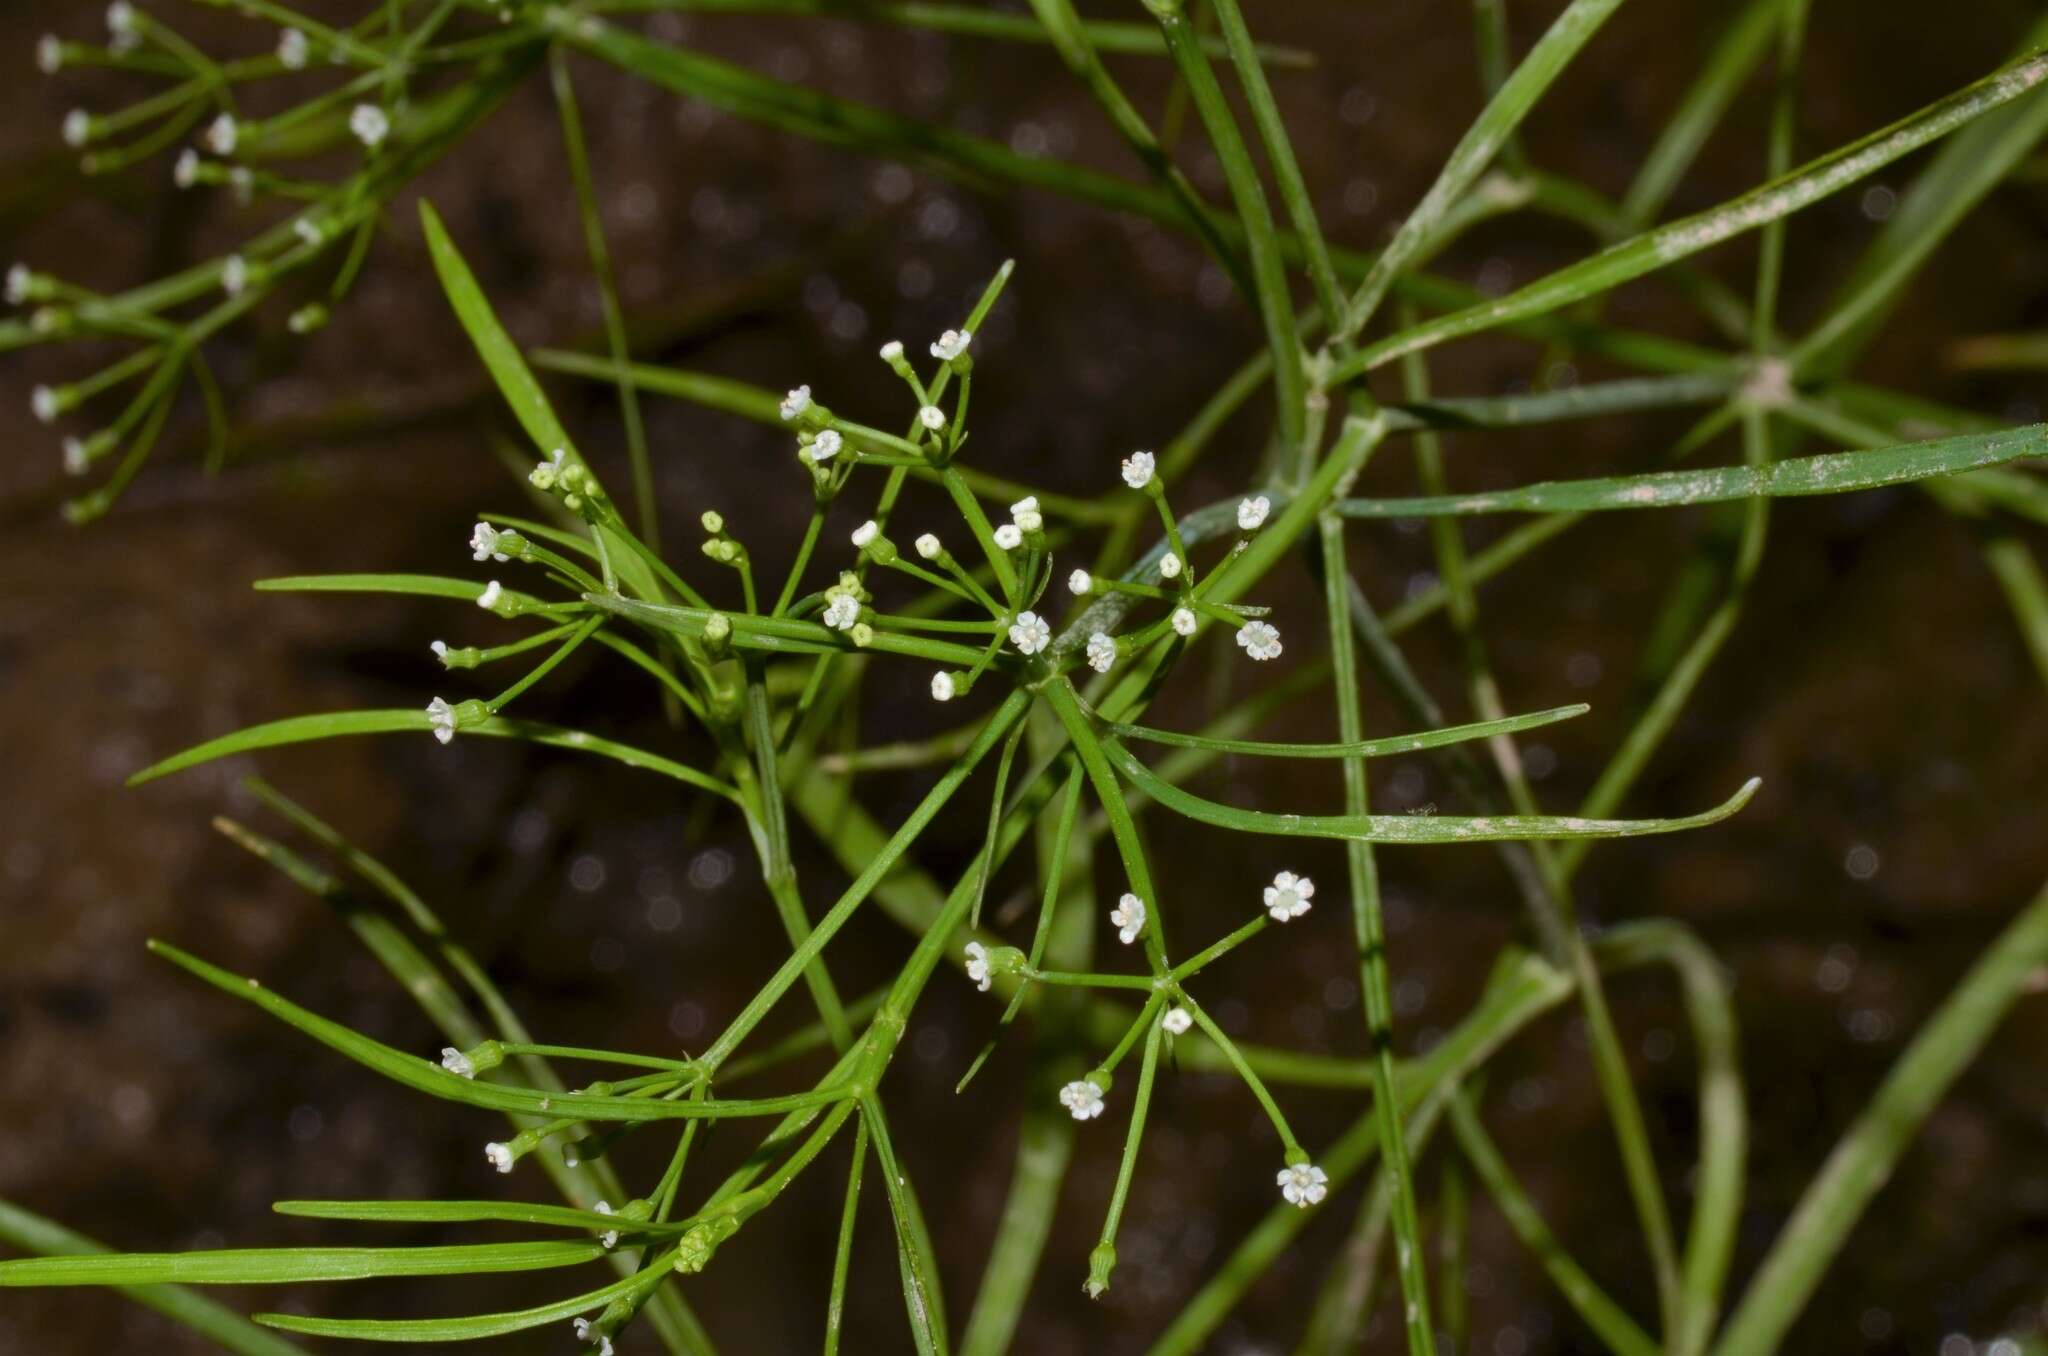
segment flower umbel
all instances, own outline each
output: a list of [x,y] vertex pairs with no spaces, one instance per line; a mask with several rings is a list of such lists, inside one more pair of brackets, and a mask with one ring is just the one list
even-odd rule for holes
[[1104,632],[1098,631],[1090,636],[1086,646],[1086,659],[1091,668],[1100,673],[1109,672],[1117,656],[1117,647],[1114,639]]

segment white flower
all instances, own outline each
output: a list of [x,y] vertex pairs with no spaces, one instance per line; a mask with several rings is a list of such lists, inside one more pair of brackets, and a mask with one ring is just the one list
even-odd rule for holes
[[91,458],[85,443],[76,437],[66,437],[63,442],[63,463],[66,473],[75,476],[82,476],[89,470]]
[[31,396],[32,411],[39,422],[46,424],[53,423],[61,413],[60,400],[55,390],[46,385],[38,385],[33,390]]
[[474,560],[480,562],[490,558],[503,563],[510,558],[501,549],[500,533],[486,522],[478,522],[475,526],[469,544],[473,551]]
[[448,663],[449,647],[446,642],[438,639],[430,642],[430,649],[445,667]]
[[986,950],[981,943],[972,941],[966,944],[965,950],[967,958],[966,972],[970,980],[975,982],[980,991],[988,993],[992,984],[990,968]]
[[455,708],[437,695],[425,709],[429,715],[434,737],[443,745],[450,743],[458,730]]
[[1092,1081],[1084,1079],[1070,1082],[1061,1089],[1060,1100],[1076,1120],[1084,1121],[1096,1118],[1102,1114],[1104,1107],[1102,1090]]
[[367,149],[374,150],[385,140],[391,129],[390,119],[382,108],[373,104],[363,103],[355,106],[350,115],[349,124],[350,130]]
[[220,277],[220,284],[224,293],[231,297],[239,296],[247,287],[249,276],[247,263],[240,254],[230,254],[223,262]]
[[1043,529],[1043,517],[1037,510],[1028,510],[1015,514],[1013,521],[1014,525],[1018,528],[1021,533],[1036,533]]
[[1086,657],[1089,664],[1096,672],[1107,673],[1117,657],[1117,647],[1114,639],[1104,632],[1098,631],[1090,636],[1086,648]]
[[473,1064],[460,1050],[452,1047],[443,1047],[441,1054],[441,1066],[447,1071],[466,1079],[472,1079],[476,1076]]
[[296,71],[305,68],[309,53],[309,43],[305,33],[295,28],[286,28],[281,32],[277,48],[277,55],[281,64],[287,69]]
[[956,687],[953,675],[945,670],[935,673],[931,681],[931,695],[935,701],[944,702],[950,701],[956,694]]
[[1282,652],[1282,645],[1278,630],[1270,624],[1260,621],[1248,621],[1238,631],[1235,638],[1238,645],[1244,648],[1250,658],[1256,661],[1265,661],[1278,657]]
[[902,357],[904,348],[901,342],[896,340],[892,340],[885,343],[879,351],[879,355],[883,361],[893,364]]
[[922,425],[928,430],[937,431],[945,427],[947,418],[943,410],[935,406],[925,405],[919,409],[918,417]]
[[1049,623],[1032,611],[1025,611],[1018,614],[1007,634],[1020,653],[1028,656],[1043,651],[1050,642],[1052,633]]
[[1159,569],[1162,579],[1171,580],[1176,578],[1182,573],[1183,563],[1181,558],[1177,553],[1170,551],[1159,560]]
[[1170,618],[1172,629],[1178,634],[1184,637],[1192,636],[1197,628],[1197,617],[1190,609],[1182,607],[1175,609]]
[[1289,1166],[1278,1173],[1277,1182],[1286,1201],[1303,1209],[1322,1201],[1327,1194],[1327,1172],[1311,1164],[1304,1163]]
[[864,549],[873,543],[881,533],[878,524],[872,519],[865,522],[851,534],[851,542],[858,549]]
[[1185,1007],[1176,1006],[1166,1011],[1161,1020],[1162,1027],[1169,1033],[1175,1035],[1185,1034],[1193,1025],[1193,1018]]
[[135,11],[132,4],[125,0],[115,0],[106,9],[106,22],[110,35],[117,39],[124,38],[131,38],[135,36]]
[[55,74],[62,68],[64,57],[62,43],[54,34],[45,34],[39,39],[37,49],[37,65],[44,74]]
[[995,528],[993,538],[996,546],[1007,551],[1012,551],[1021,547],[1023,536],[1022,531],[1014,524],[1004,524]]
[[18,263],[11,266],[6,276],[6,298],[9,304],[19,306],[27,302],[34,285],[34,276],[32,271],[26,264]]
[[1121,473],[1124,481],[1131,489],[1142,489],[1152,481],[1156,463],[1154,455],[1147,451],[1137,451],[1121,462]]
[[1089,593],[1093,585],[1093,576],[1085,569],[1076,569],[1070,574],[1068,585],[1071,592],[1077,595],[1085,595]]
[[1120,941],[1127,945],[1135,941],[1146,922],[1146,905],[1137,895],[1127,892],[1122,895],[1117,906],[1109,915],[1110,921],[1118,927]]
[[779,406],[781,418],[786,421],[795,419],[811,405],[811,388],[806,384],[790,390]]
[[973,337],[971,331],[947,329],[930,347],[931,355],[936,358],[949,361],[957,358],[967,351]]
[[592,1321],[582,1318],[572,1320],[577,1340],[593,1344],[597,1347],[597,1356],[613,1356],[613,1346],[611,1340]]
[[326,237],[326,229],[323,223],[315,216],[308,214],[294,220],[293,227],[295,233],[304,244],[316,247],[323,243]]
[[484,1152],[487,1159],[500,1173],[511,1173],[515,1160],[509,1145],[501,1142],[491,1142],[484,1145]]
[[943,550],[942,545],[934,534],[926,533],[920,535],[915,542],[915,548],[920,557],[928,561],[936,560]]
[[1013,516],[1026,513],[1036,513],[1040,511],[1040,504],[1038,499],[1034,494],[1016,502],[1009,507]]
[[1272,884],[1264,888],[1263,895],[1264,904],[1274,921],[1283,923],[1310,912],[1315,886],[1310,878],[1285,871],[1276,874]]
[[1241,500],[1236,515],[1238,525],[1241,530],[1249,532],[1258,529],[1265,521],[1271,510],[1270,500],[1264,496],[1257,496]]
[[478,607],[487,610],[495,610],[503,595],[503,587],[496,579],[489,581],[476,600]]
[[75,109],[67,114],[62,124],[62,137],[66,144],[74,148],[84,147],[90,139],[92,130],[92,122],[91,115],[83,109]]
[[180,190],[192,188],[196,183],[201,162],[196,151],[188,147],[181,152],[174,166],[174,182]]
[[206,145],[218,156],[232,156],[239,140],[239,126],[233,114],[221,113],[209,126],[205,136]]
[[837,430],[827,429],[818,433],[810,445],[811,460],[815,463],[822,463],[830,460],[837,456],[843,447],[843,437]]
[[828,627],[842,631],[850,630],[859,620],[861,608],[858,600],[849,594],[842,593],[835,596],[825,610],[821,621]]
[[[607,1249],[615,1248],[619,1238],[619,1231],[614,1229],[602,1232],[599,1236],[601,1244]],[[593,1203],[592,1209],[595,1214],[612,1215],[614,1211],[607,1201],[599,1200]]]

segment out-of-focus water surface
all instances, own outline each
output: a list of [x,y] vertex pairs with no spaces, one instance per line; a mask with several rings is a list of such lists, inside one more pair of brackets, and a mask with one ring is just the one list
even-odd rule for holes
[[[331,569],[470,573],[461,544],[477,510],[522,502],[488,445],[497,413],[429,274],[406,195],[353,300],[313,342],[291,340],[280,303],[211,347],[237,419],[278,432],[216,479],[196,467],[197,401],[182,408],[163,456],[110,519],[82,532],[61,525],[58,437],[29,418],[29,387],[82,373],[81,357],[40,350],[0,364],[0,1155],[0,1194],[127,1249],[487,1236],[320,1225],[271,1215],[276,1198],[547,1195],[531,1170],[500,1179],[478,1153],[500,1122],[420,1102],[146,956],[144,938],[167,937],[404,1049],[432,1050],[434,1031],[326,909],[207,829],[217,813],[263,819],[236,779],[257,767],[413,882],[476,949],[545,1039],[658,1050],[699,1046],[745,1002],[784,948],[739,824],[610,765],[477,741],[386,738],[288,751],[127,791],[128,772],[199,739],[284,714],[484,694],[440,673],[427,641],[487,642],[485,619],[424,601],[259,596],[250,580]],[[1910,489],[1782,504],[1743,623],[1626,807],[1641,816],[1692,811],[1761,774],[1757,803],[1715,830],[1596,849],[1578,898],[1589,921],[1669,914],[1696,929],[1732,971],[1754,1139],[1737,1279],[1754,1266],[1826,1150],[1969,960],[2048,876],[2042,689],[1966,530]],[[886,337],[919,344],[953,322],[1003,257],[1020,267],[977,344],[973,460],[1063,491],[1099,492],[1130,448],[1162,443],[1259,341],[1252,316],[1191,245],[1155,227],[1035,194],[983,195],[923,173],[800,142],[580,63],[576,69],[627,306],[670,337],[650,357],[779,386],[808,380],[833,407],[881,423],[907,414],[872,355]],[[2048,1259],[2048,997],[2028,997],[1938,1108],[1793,1333],[1798,1352],[1926,1353],[2040,1328]],[[1272,1201],[1276,1146],[1251,1097],[1227,1079],[1168,1074],[1132,1192],[1114,1290],[1091,1304],[1080,1289],[1122,1141],[1113,1115],[1085,1130],[1018,1350],[1140,1352]],[[1465,5],[1273,1],[1251,15],[1261,36],[1319,54],[1275,83],[1333,239],[1369,248],[1412,206],[1478,104]],[[1510,710],[1592,702],[1529,751],[1546,807],[1575,806],[1627,726],[1646,629],[1708,521],[1695,514],[1604,516],[1482,592],[1487,636]],[[21,0],[1,14],[0,230],[6,254],[113,291],[234,243],[256,223],[220,198],[170,192],[168,162],[112,182],[77,183],[56,153],[62,112],[123,97],[119,79],[29,76],[35,35],[98,29],[86,6]],[[1055,155],[1136,173],[1105,121],[1046,52],[844,22],[667,18],[659,31],[769,72]],[[1310,1051],[1364,1047],[1338,853],[1159,824],[1160,889],[1182,938],[1223,932],[1278,865],[1331,882],[1311,917],[1218,965],[1205,985],[1231,1030]],[[964,982],[941,976],[922,1002],[887,1092],[940,1241],[950,1311],[966,1314],[1011,1171],[1023,1029],[963,1096],[951,1090],[996,1015]],[[563,341],[599,318],[545,85],[535,82],[423,182],[522,341]],[[1487,1081],[1488,1124],[1560,1237],[1624,1306],[1648,1322],[1656,1307],[1578,1023],[1558,1014],[1509,1047]],[[1922,274],[1863,375],[2025,422],[2040,418],[2039,381],[1958,376],[1941,362],[1947,338],[2048,322],[2048,188],[2001,187]],[[1799,110],[1802,156],[1845,142],[1977,77],[2008,55],[2036,6],[1986,0],[1966,5],[1817,4]],[[1529,124],[1537,161],[1618,194],[1733,5],[1628,6]],[[1460,1019],[1520,918],[1497,857],[1478,849],[1384,853],[1400,1046],[1408,1051]],[[762,562],[785,559],[809,505],[778,431],[652,400],[648,423],[672,554],[693,569],[696,513],[719,507]],[[822,1327],[843,1145],[687,1290],[728,1351],[812,1350]],[[1687,1215],[1696,1077],[1676,988],[1664,975],[1632,972],[1611,987],[1676,1212]],[[1533,1356],[1595,1349],[1535,1264],[1482,1202],[1465,1274],[1475,1352]],[[1447,443],[1460,488],[1649,467],[1685,423],[1661,414]],[[0,1310],[0,1352],[199,1351],[202,1345],[147,1313],[86,1292],[12,1293]],[[1794,220],[1783,318],[1809,324],[1923,156]],[[1336,1196],[1213,1341],[1218,1353],[1290,1351],[1358,1201]],[[424,1315],[529,1304],[555,1282],[501,1277],[229,1293],[231,1303],[342,1315]],[[629,673],[588,654],[552,678],[527,709],[639,740],[661,740],[660,711]],[[1475,231],[1439,265],[1491,288],[1523,283],[1587,251],[1572,229],[1524,222]],[[879,1195],[855,1260],[852,1350],[909,1349]],[[1706,207],[1761,177],[1766,116],[1754,81],[1673,207]],[[1200,784],[1215,798],[1308,811],[1338,804],[1336,772],[1240,760]],[[1389,606],[1430,579],[1427,534],[1372,524],[1352,537],[1369,593]],[[1432,358],[1439,391],[1498,394],[1538,377],[1536,348],[1489,339]],[[830,953],[844,993],[892,974],[906,939],[880,917],[856,921]],[[616,487],[626,482],[611,398],[563,384],[562,409]],[[1265,588],[1296,661],[1314,656],[1320,596],[1291,564]],[[865,714],[886,738],[938,729],[922,683],[881,674]],[[1231,425],[1185,502],[1236,493],[1254,469],[1260,427]],[[1458,805],[1430,765],[1399,759],[1375,767],[1378,809]],[[1243,666],[1179,682],[1160,721],[1187,728],[1247,690]],[[1706,342],[1702,324],[1652,282],[1615,299],[1616,320]],[[1413,635],[1415,663],[1454,716],[1465,716],[1454,646],[1436,624]],[[1362,1111],[1355,1095],[1288,1093],[1304,1141],[1325,1145]],[[984,791],[940,823],[928,862],[956,869],[972,849]],[[900,773],[862,784],[866,805],[893,824],[929,783]],[[815,914],[844,878],[800,833],[800,870]],[[1117,69],[1149,111],[1164,99],[1164,65],[1123,59]],[[1412,461],[1396,444],[1366,477],[1374,491],[1411,491]],[[1279,727],[1298,739],[1333,737],[1321,703],[1301,703]],[[492,1351],[566,1351],[567,1327],[492,1342]],[[1705,265],[1746,291],[1755,250],[1740,244]],[[1523,47],[1562,4],[1509,5]],[[951,521],[942,504],[915,498],[898,537]],[[713,1133],[700,1173],[736,1159],[747,1136]],[[268,39],[194,8],[189,31]],[[1217,164],[1187,142],[1195,181],[1220,194]],[[625,1145],[627,1172],[650,1178],[654,1145]],[[1401,1346],[1387,1313],[1365,1349]]]

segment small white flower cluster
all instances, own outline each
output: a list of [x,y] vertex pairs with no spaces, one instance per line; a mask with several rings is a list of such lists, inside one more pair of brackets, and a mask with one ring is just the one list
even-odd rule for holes
[[935,405],[923,405],[918,412],[919,421],[925,429],[934,432],[944,429],[947,423],[947,417],[944,411]]
[[1289,871],[1282,871],[1276,874],[1272,883],[1263,890],[1264,905],[1274,921],[1284,923],[1304,915],[1310,911],[1315,889],[1312,879]]
[[490,559],[501,563],[508,561],[510,557],[503,549],[504,543],[501,538],[516,535],[511,533],[501,533],[486,522],[476,522],[469,544],[473,552],[473,559],[478,562]]
[[1030,534],[1042,531],[1044,523],[1038,499],[1035,495],[1026,497],[1010,506],[1013,524],[1021,534]]
[[826,606],[821,618],[824,625],[835,630],[848,631],[861,619],[861,604],[857,598],[847,593],[837,593]]
[[488,582],[486,586],[479,594],[476,600],[477,607],[487,611],[496,611],[504,595],[504,591],[500,581],[493,579]]
[[931,683],[931,694],[934,700],[940,702],[948,702],[956,696],[960,688],[953,673],[946,671],[941,671],[934,674]]
[[924,533],[915,539],[914,546],[919,556],[927,561],[937,561],[943,552],[943,545],[933,533]]
[[1167,1011],[1161,1018],[1161,1026],[1170,1034],[1178,1036],[1186,1033],[1193,1026],[1193,1017],[1185,1007],[1175,1006]]
[[1321,1168],[1309,1163],[1298,1163],[1284,1168],[1277,1174],[1277,1181],[1285,1201],[1302,1209],[1321,1202],[1327,1194],[1328,1174]]
[[1121,462],[1121,474],[1126,485],[1133,489],[1143,489],[1152,482],[1156,467],[1156,459],[1153,453],[1146,451],[1137,451]]
[[611,1339],[593,1321],[583,1318],[577,1318],[572,1321],[577,1340],[596,1346],[598,1356],[614,1356],[614,1349]]
[[1105,1108],[1102,1089],[1092,1080],[1082,1079],[1070,1082],[1063,1086],[1059,1095],[1061,1103],[1077,1121],[1086,1121],[1099,1117]]
[[806,384],[789,390],[779,407],[780,417],[785,421],[793,421],[803,414],[812,404],[812,395],[810,386]]
[[1026,610],[1017,614],[1008,631],[1009,638],[1021,655],[1029,656],[1042,652],[1050,643],[1052,636],[1050,624],[1034,612]]
[[1142,931],[1147,920],[1147,912],[1145,902],[1135,894],[1127,892],[1122,894],[1116,907],[1110,913],[1109,920],[1119,928],[1119,938],[1122,943],[1128,945],[1134,942]]
[[988,955],[985,947],[979,942],[969,941],[964,949],[967,959],[966,970],[968,978],[975,983],[979,991],[988,993],[992,984],[992,979]]
[[457,710],[444,699],[436,696],[426,708],[434,738],[443,745],[451,743],[458,729]]
[[1236,512],[1236,519],[1239,529],[1246,532],[1255,531],[1263,525],[1271,511],[1271,504],[1268,498],[1262,495],[1241,500]]
[[298,29],[287,27],[281,31],[276,53],[281,65],[287,69],[295,71],[304,69],[308,62],[310,46],[306,33]]
[[107,8],[105,17],[110,37],[110,48],[116,52],[132,51],[140,42],[141,36],[137,22],[137,14],[132,4],[125,0],[115,0]]
[[1113,637],[1102,631],[1096,631],[1089,637],[1085,653],[1088,664],[1098,673],[1107,673],[1115,662],[1118,654],[1117,644]]
[[943,361],[952,361],[966,353],[974,337],[970,331],[948,329],[930,347],[931,355]]
[[383,108],[374,104],[362,103],[353,108],[349,121],[350,132],[369,150],[376,151],[388,136],[391,130],[390,118]]
[[502,1174],[509,1174],[513,1169],[516,1159],[510,1145],[502,1142],[491,1142],[484,1145],[484,1154],[491,1165]]
[[1185,607],[1177,607],[1170,616],[1170,624],[1175,633],[1183,637],[1192,637],[1197,629],[1198,621],[1196,614],[1190,609]]
[[1236,634],[1236,643],[1245,650],[1248,656],[1255,661],[1266,661],[1280,656],[1283,648],[1277,628],[1263,621],[1252,620],[1245,623]]
[[473,1063],[463,1052],[451,1046],[441,1049],[441,1067],[447,1071],[465,1079],[474,1079],[476,1072]]
[[[616,1247],[620,1234],[618,1230],[614,1229],[604,1231],[598,1236],[603,1247],[609,1250]],[[593,1203],[592,1209],[594,1213],[611,1216],[615,1212],[607,1201],[601,1199]]]
[[204,136],[205,144],[214,154],[225,157],[233,155],[240,139],[240,125],[232,114],[222,113],[210,124]]
[[1159,570],[1162,578],[1169,581],[1177,578],[1183,573],[1184,563],[1180,555],[1170,549],[1159,561]]
[[828,428],[820,431],[811,438],[808,443],[800,443],[799,454],[814,465],[821,465],[834,459],[844,448],[843,436],[836,430]]

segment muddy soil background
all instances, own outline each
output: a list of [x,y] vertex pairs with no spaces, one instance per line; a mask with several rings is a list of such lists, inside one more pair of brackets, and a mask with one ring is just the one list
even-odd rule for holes
[[[264,431],[215,479],[198,470],[196,399],[174,421],[172,444],[108,521],[64,527],[57,436],[29,418],[31,384],[81,375],[79,356],[32,352],[0,365],[0,1194],[131,1250],[389,1238],[271,1215],[276,1198],[547,1195],[531,1171],[499,1178],[478,1151],[500,1128],[485,1114],[429,1107],[146,956],[144,938],[171,938],[398,1046],[431,1051],[435,1033],[329,912],[207,829],[216,813],[260,818],[230,765],[128,791],[128,772],[208,736],[291,713],[461,696],[425,647],[492,635],[485,619],[418,602],[258,596],[252,579],[322,570],[468,571],[461,544],[478,509],[520,504],[489,443],[502,422],[429,274],[408,193],[333,328],[301,344],[276,304],[213,346],[238,423]],[[1757,773],[1766,787],[1745,815],[1707,833],[1599,848],[1583,876],[1582,910],[1601,923],[1664,913],[1695,927],[1733,972],[1755,1145],[1736,1274],[1747,1275],[1838,1133],[1971,958],[2048,876],[2042,788],[2048,704],[1966,530],[1905,490],[1785,504],[1742,626],[1627,807],[1645,816],[1697,809]],[[795,141],[583,64],[577,74],[628,307],[667,332],[648,357],[780,386],[808,380],[831,404],[885,423],[906,413],[872,356],[882,339],[927,340],[1013,255],[1018,275],[977,346],[976,459],[1060,490],[1099,492],[1129,448],[1161,443],[1258,342],[1251,316],[1187,244],[1153,227],[1038,195],[982,195],[917,171]],[[391,738],[275,754],[260,770],[395,867],[441,909],[546,1038],[653,1050],[700,1045],[750,996],[783,947],[739,825],[609,766],[525,750]],[[1793,1334],[1798,1352],[1928,1353],[2048,1324],[2048,995],[2025,1000],[1934,1115]],[[1140,1352],[1271,1202],[1275,1149],[1250,1097],[1225,1079],[1166,1077],[1106,1299],[1080,1293],[1121,1135],[1088,1131],[1017,1346],[1020,1352]],[[1426,0],[1349,5],[1270,0],[1251,16],[1262,36],[1319,54],[1277,84],[1333,238],[1368,248],[1410,207],[1477,106],[1466,6]],[[1645,628],[1707,520],[1609,514],[1485,589],[1486,628],[1511,710],[1586,699],[1595,711],[1542,740],[1540,795],[1555,810],[1576,804],[1628,722]],[[117,79],[31,74],[35,35],[97,28],[97,7],[21,0],[0,12],[0,253],[112,290],[233,245],[261,215],[170,187],[168,159],[114,182],[80,182],[56,152],[62,112],[135,95]],[[841,22],[668,18],[663,34],[767,71],[1042,151],[1137,172],[1049,53]],[[545,85],[536,80],[423,182],[521,339],[560,342],[591,333],[599,317]],[[922,1003],[888,1091],[942,1247],[950,1308],[967,1312],[1010,1171],[1025,1041],[1015,1038],[964,1096],[951,1089],[996,1015],[964,982],[941,976]],[[1560,1014],[1513,1044],[1487,1084],[1489,1122],[1558,1234],[1633,1313],[1656,1308],[1578,1026]],[[1999,189],[1921,276],[1864,375],[2023,421],[2040,418],[2040,383],[1958,376],[1941,359],[1952,336],[2048,323],[2048,187]],[[1840,144],[1971,80],[2006,57],[2037,6],[1818,0],[1799,110],[1802,155]],[[1538,162],[1619,192],[1733,4],[1627,7],[1529,124]],[[1519,919],[1495,857],[1477,850],[1385,854],[1402,1048],[1456,1022]],[[689,1297],[732,1351],[811,1351],[821,1330],[844,1148],[730,1248]],[[655,401],[649,423],[671,553],[690,566],[698,511],[721,507],[763,561],[784,558],[805,507],[779,433]],[[1226,1022],[1256,1039],[1336,1052],[1364,1046],[1346,923],[1330,904],[1213,973]],[[1475,1352],[1524,1356],[1595,1348],[1483,1202],[1465,1275]],[[1612,988],[1680,1220],[1695,1142],[1693,1066],[1673,985],[1631,974]],[[1473,487],[1646,467],[1683,425],[1656,416],[1449,443],[1454,481]],[[1186,937],[1223,930],[1279,864],[1340,881],[1341,857],[1158,826],[1163,889]],[[196,1340],[114,1297],[13,1291],[0,1307],[0,1352],[198,1352]],[[1288,1351],[1358,1200],[1336,1197],[1211,1344],[1219,1353]],[[1783,315],[1809,322],[1918,160],[1795,219]],[[555,1287],[520,1277],[228,1293],[230,1302],[347,1316],[511,1308]],[[579,659],[533,696],[530,711],[659,742],[660,711],[618,667]],[[1526,223],[1476,232],[1440,265],[1496,287],[1533,278],[1587,250],[1572,230]],[[1766,114],[1755,82],[1673,206],[1702,208],[1760,178]],[[870,1209],[855,1270],[854,1350],[908,1350],[885,1223]],[[1537,376],[1535,348],[1491,340],[1443,350],[1433,374],[1445,393],[1507,392]],[[1242,761],[1203,783],[1211,794],[1304,810],[1335,804],[1336,781]],[[1391,604],[1428,576],[1424,534],[1360,527],[1357,554],[1374,598]],[[887,977],[906,943],[886,920],[861,920],[832,951],[844,992]],[[565,413],[617,486],[626,484],[614,407],[603,391],[560,386]],[[936,729],[922,679],[874,684],[869,727],[892,739]],[[1206,461],[1187,502],[1236,493],[1254,469],[1259,427],[1245,419]],[[1320,605],[1294,565],[1269,588],[1294,661],[1312,657]],[[1243,666],[1183,681],[1162,722],[1189,726],[1245,689]],[[1377,766],[1378,807],[1456,806],[1427,765]],[[1356,1097],[1298,1093],[1287,1099],[1308,1144],[1326,1144],[1361,1111]],[[1706,338],[1654,281],[1617,299],[1623,322]],[[1453,647],[1431,626],[1410,647],[1433,688],[1461,715]],[[271,38],[194,6],[174,9],[186,31],[261,50]],[[862,784],[865,803],[893,823],[928,783],[910,774]],[[956,868],[976,836],[976,809],[943,821],[929,864]],[[844,878],[810,843],[800,864],[814,913]],[[494,1352],[567,1351],[567,1326],[490,1344]],[[1124,60],[1119,71],[1156,111],[1164,65]],[[1754,250],[1731,246],[1708,265],[1746,291]],[[1523,48],[1562,4],[1509,5]],[[1389,492],[1413,485],[1404,448],[1371,474]],[[1327,716],[1310,703],[1288,728],[1327,739]],[[1195,179],[1220,193],[1216,164],[1188,142]],[[1364,1349],[1398,1350],[1398,1324],[1381,1321]],[[949,517],[921,499],[903,521],[943,527]],[[627,1171],[646,1178],[651,1145],[626,1146]]]

